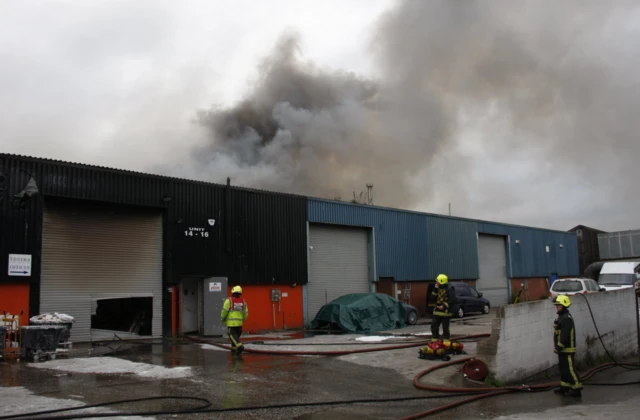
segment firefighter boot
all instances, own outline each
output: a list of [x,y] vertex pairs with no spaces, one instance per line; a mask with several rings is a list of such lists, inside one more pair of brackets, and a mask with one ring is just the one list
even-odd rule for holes
[[554,390],[554,393],[560,395],[567,395],[567,394],[569,391],[569,389],[564,387],[561,387]]
[[571,397],[580,398],[581,396],[581,390],[577,389],[575,389],[567,392],[565,395]]

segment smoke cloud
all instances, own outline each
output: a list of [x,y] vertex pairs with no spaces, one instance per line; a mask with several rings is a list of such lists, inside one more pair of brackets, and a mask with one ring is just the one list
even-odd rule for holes
[[[640,203],[635,187],[635,164],[640,154],[640,118],[636,115],[640,105],[638,8],[634,1],[477,1],[400,1],[373,27],[371,47],[380,72],[377,80],[365,80],[353,74],[318,68],[302,59],[296,34],[286,34],[260,67],[260,76],[246,98],[231,108],[203,110],[196,121],[207,129],[208,140],[194,151],[194,163],[181,170],[196,178],[219,181],[230,175],[235,184],[329,198],[351,199],[351,192],[364,190],[367,183],[374,184],[375,204],[407,208],[423,207],[444,211],[447,202],[453,202],[458,215],[478,217],[478,208],[492,219],[513,220],[527,212],[529,223],[548,221],[555,208],[563,208],[563,224],[600,222],[600,227],[614,227],[603,222],[608,217],[628,227],[637,222],[633,211]],[[574,220],[569,208],[580,209],[582,220]],[[556,195],[544,194],[553,187]],[[536,196],[549,201],[536,203]]]

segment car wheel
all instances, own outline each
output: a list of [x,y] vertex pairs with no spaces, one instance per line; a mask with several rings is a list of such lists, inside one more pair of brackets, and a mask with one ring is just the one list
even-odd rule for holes
[[464,316],[464,309],[460,306],[458,309],[456,314],[458,318],[463,318]]
[[483,313],[485,314],[489,314],[490,312],[490,306],[489,304],[485,304],[483,309]]
[[417,323],[418,317],[416,311],[412,311],[408,314],[407,319],[407,323],[411,325],[415,325]]

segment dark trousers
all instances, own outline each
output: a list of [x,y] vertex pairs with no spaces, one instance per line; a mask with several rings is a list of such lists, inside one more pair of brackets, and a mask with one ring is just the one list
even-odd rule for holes
[[443,331],[443,339],[450,339],[450,317],[446,317],[435,315],[434,314],[431,323],[432,339],[436,340],[440,338],[439,329],[440,331],[440,325],[442,325]]
[[243,349],[243,346],[240,338],[242,334],[242,326],[238,326],[240,327],[228,327],[228,330],[229,338],[231,342],[232,351],[236,351],[239,349]]
[[575,354],[562,353],[558,353],[559,360],[559,364],[558,364],[561,377],[561,388],[567,389],[578,390],[582,389],[582,385],[575,369],[574,358]]

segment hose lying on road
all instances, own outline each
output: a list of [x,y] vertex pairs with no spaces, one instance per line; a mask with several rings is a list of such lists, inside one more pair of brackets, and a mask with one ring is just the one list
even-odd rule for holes
[[[286,408],[352,404],[379,403],[459,397],[469,396],[468,398],[405,417],[399,420],[413,420],[418,419],[482,399],[518,392],[545,392],[559,386],[559,382],[554,382],[531,385],[496,387],[447,387],[423,384],[419,381],[431,372],[453,365],[464,363],[475,358],[467,357],[433,366],[418,373],[413,380],[414,387],[424,390],[445,393],[444,394],[421,397],[407,397],[380,399],[370,399],[286,404],[218,409],[210,409],[211,402],[203,399],[184,397],[174,397],[172,398],[193,399],[207,402],[207,406],[202,408],[168,412],[168,411],[120,413],[101,413],[66,415],[51,417],[39,417],[40,420],[53,420],[101,417],[160,415],[171,415],[201,413],[214,413],[234,411],[250,411],[264,409],[281,409]],[[245,349],[249,353],[276,355],[314,355],[333,356],[401,349],[425,345],[431,340],[427,340],[398,345],[360,349],[337,351],[296,351]],[[593,368],[581,375],[583,381],[590,379],[594,374],[616,366],[628,369],[639,369],[640,365],[636,363],[620,363],[615,361],[606,347],[598,330],[594,315],[588,301],[585,297],[599,339],[606,353],[613,361]],[[101,406],[172,397],[153,397],[144,399],[121,401],[42,412],[0,417],[0,420],[4,420],[71,410],[78,410]],[[229,346],[193,337],[188,338],[193,341],[212,345],[223,349],[232,350]],[[616,386],[640,384],[640,381],[623,383],[596,383],[583,385],[606,386]],[[490,334],[475,334],[455,337],[452,340],[463,340],[490,336]]]
[[[245,353],[250,353],[270,355],[285,355],[290,356],[294,355],[303,356],[313,355],[322,356],[339,356],[353,354],[402,349],[420,346],[424,346],[431,342],[431,339],[427,340],[417,341],[408,344],[388,345],[381,347],[377,347],[364,349],[342,350],[320,351],[274,350],[245,348]],[[218,347],[227,350],[231,350],[230,346],[208,340],[195,337],[188,337],[189,340]],[[453,337],[452,340],[458,341],[468,339],[488,337],[491,334],[484,333],[482,334],[473,334]],[[249,341],[245,344],[251,344]]]
[[[203,398],[180,396],[157,396],[155,397],[148,397],[136,399],[121,400],[89,405],[41,411],[10,415],[6,416],[0,416],[0,420],[15,419],[40,415],[58,413],[66,411],[79,410],[117,405],[128,403],[159,400],[169,399],[174,400],[186,400],[203,402],[205,404],[188,410],[192,411],[201,410],[209,408],[212,404],[209,400]],[[105,414],[121,416],[121,413],[93,413],[88,415],[88,417],[96,417]],[[165,414],[169,414],[180,413],[180,410],[176,412],[165,412]],[[52,417],[55,418],[72,418],[68,415],[61,417]]]

